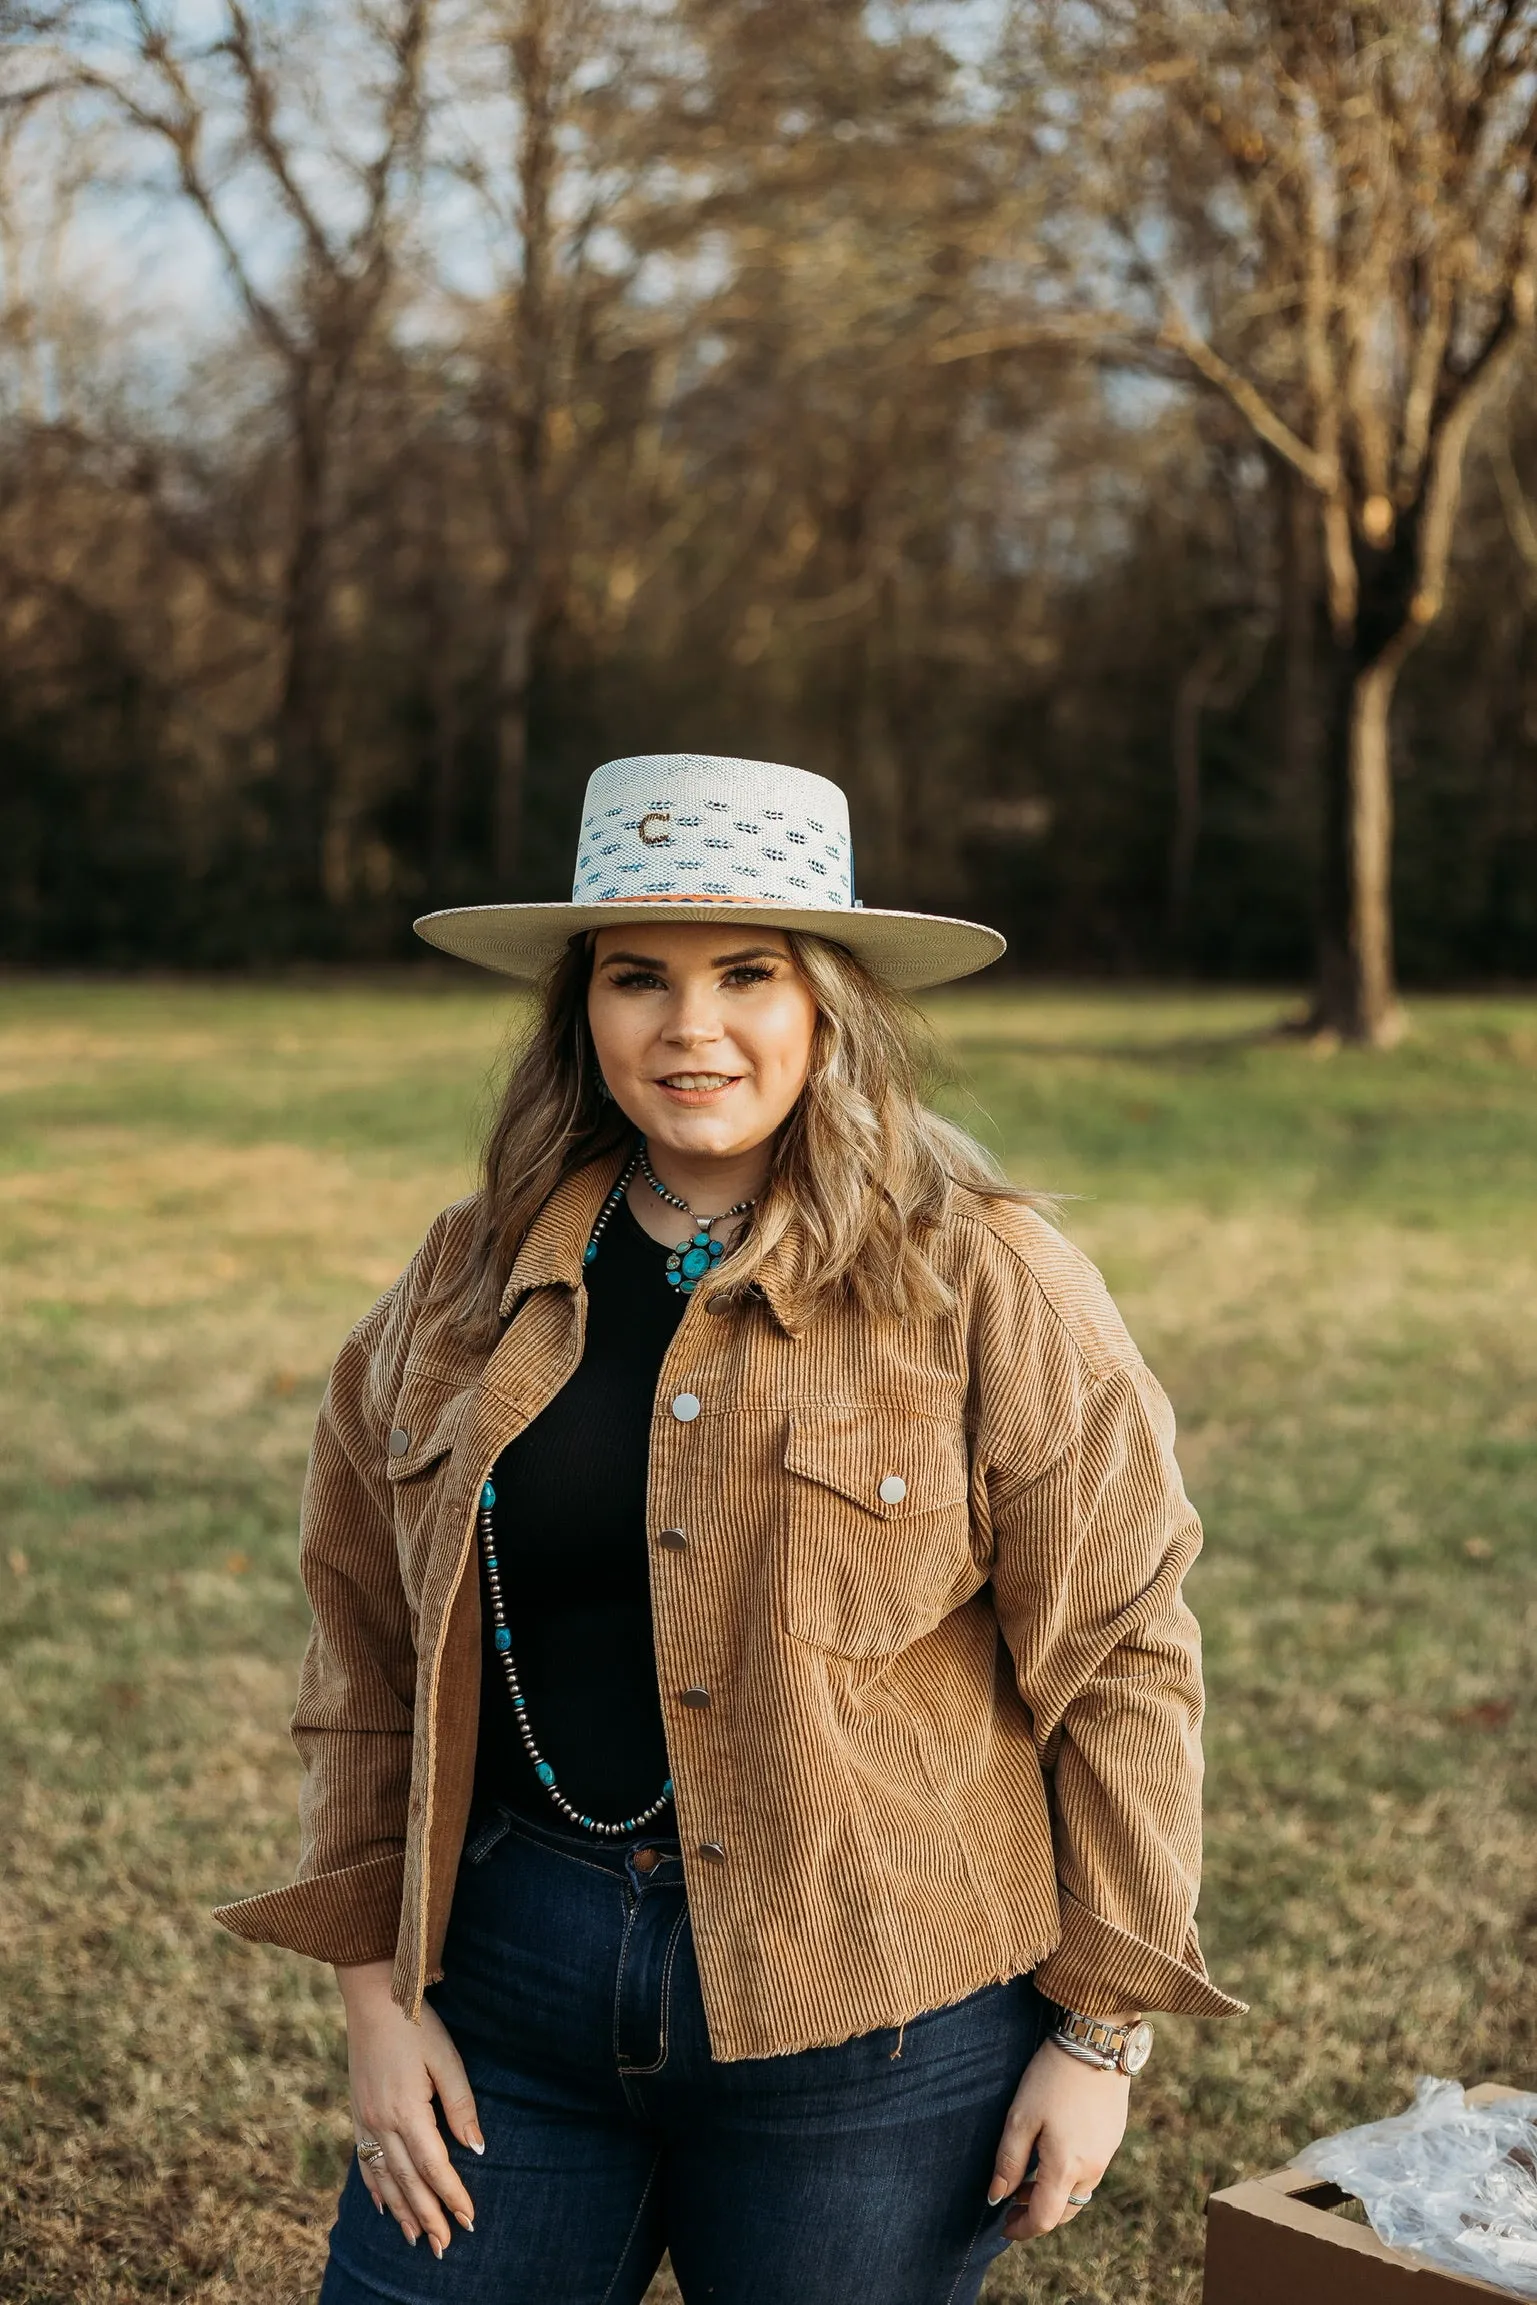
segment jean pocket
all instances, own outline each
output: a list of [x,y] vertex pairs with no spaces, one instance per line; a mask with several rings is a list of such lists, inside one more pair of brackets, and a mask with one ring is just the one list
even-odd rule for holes
[[511,1819],[504,1810],[499,1810],[496,1814],[484,1822],[476,1832],[465,1841],[462,1860],[469,1865],[480,1865],[511,1830]]

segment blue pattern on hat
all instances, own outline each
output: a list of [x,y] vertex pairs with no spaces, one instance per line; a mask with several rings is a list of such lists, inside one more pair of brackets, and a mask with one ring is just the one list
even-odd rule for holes
[[851,850],[845,796],[830,781],[790,766],[721,756],[680,754],[635,756],[607,763],[589,781],[571,898],[576,903],[707,897],[849,909],[853,902]]

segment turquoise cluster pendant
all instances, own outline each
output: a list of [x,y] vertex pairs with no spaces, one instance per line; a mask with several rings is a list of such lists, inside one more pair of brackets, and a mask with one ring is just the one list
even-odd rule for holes
[[724,1255],[723,1245],[704,1230],[698,1230],[691,1238],[679,1243],[669,1254],[665,1270],[667,1281],[685,1295],[691,1294],[699,1282]]
[[668,1256],[665,1272],[668,1283],[684,1295],[689,1295],[725,1254],[724,1244],[711,1236],[713,1226],[746,1213],[757,1204],[749,1197],[715,1216],[707,1217],[692,1210],[686,1201],[669,1191],[658,1179],[650,1163],[645,1138],[641,1139],[625,1179],[626,1186],[637,1162],[647,1183],[660,1199],[688,1216],[694,1229],[690,1237],[678,1243]]

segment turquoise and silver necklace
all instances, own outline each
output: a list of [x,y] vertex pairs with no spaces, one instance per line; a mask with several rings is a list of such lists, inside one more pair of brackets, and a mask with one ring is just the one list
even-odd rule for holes
[[[511,1650],[511,1634],[506,1622],[494,1525],[495,1487],[487,1478],[481,1490],[478,1525],[492,1615],[494,1648],[503,1672],[520,1738],[537,1779],[558,1812],[568,1821],[603,1838],[618,1839],[642,1830],[664,1811],[673,1798],[673,1781],[669,1775],[658,1798],[637,1814],[617,1822],[601,1820],[579,1811],[561,1792],[554,1770],[537,1745]],[[687,1296],[725,1252],[710,1234],[713,1225],[747,1212],[755,1203],[747,1199],[716,1217],[702,1218],[664,1188],[652,1171],[642,1138],[599,1212],[583,1256],[584,1267],[594,1263],[602,1234],[639,1168],[657,1195],[689,1216],[696,1231],[669,1254],[666,1279]]]
[[[712,1237],[713,1226],[750,1211],[756,1201],[750,1197],[715,1216],[705,1218],[692,1210],[687,1202],[670,1192],[655,1175],[650,1163],[644,1138],[637,1148],[636,1159],[647,1184],[663,1201],[687,1215],[694,1229],[690,1237],[678,1243],[669,1254],[666,1270],[667,1281],[686,1295],[691,1294],[700,1281],[725,1254],[724,1244]],[[633,1171],[633,1162],[625,1182]]]

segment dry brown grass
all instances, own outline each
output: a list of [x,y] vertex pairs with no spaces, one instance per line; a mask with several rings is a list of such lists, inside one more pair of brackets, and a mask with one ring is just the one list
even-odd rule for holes
[[[4,2152],[0,2293],[17,2305],[110,2305],[152,2297],[227,2305],[295,2305],[314,2296],[334,2191],[349,2145],[338,2007],[324,1971],[226,1938],[207,1918],[211,1903],[287,1875],[296,1770],[284,1730],[306,1618],[294,1571],[294,1510],[312,1410],[338,1337],[465,1180],[472,1103],[502,1034],[498,1008],[479,992],[86,989],[13,987],[0,1052],[7,1144],[0,1180],[7,1419],[0,1736],[10,1786],[0,1887],[0,2131]],[[942,1009],[1019,1174],[1091,1195],[1067,1210],[1181,1409],[1184,1462],[1211,1536],[1191,1589],[1208,1633],[1211,1856],[1202,1916],[1214,1971],[1256,2004],[1244,2025],[1165,2024],[1125,2153],[1072,2236],[1007,2253],[987,2297],[1180,2305],[1197,2295],[1201,2204],[1212,2185],[1282,2159],[1306,2136],[1399,2101],[1417,2070],[1533,2080],[1532,1528],[1537,1498],[1537,1245],[1530,1222],[1536,1037],[1530,1003],[1434,1012],[1395,1058],[1329,1066],[1242,1039],[1264,1003],[990,999]]]

